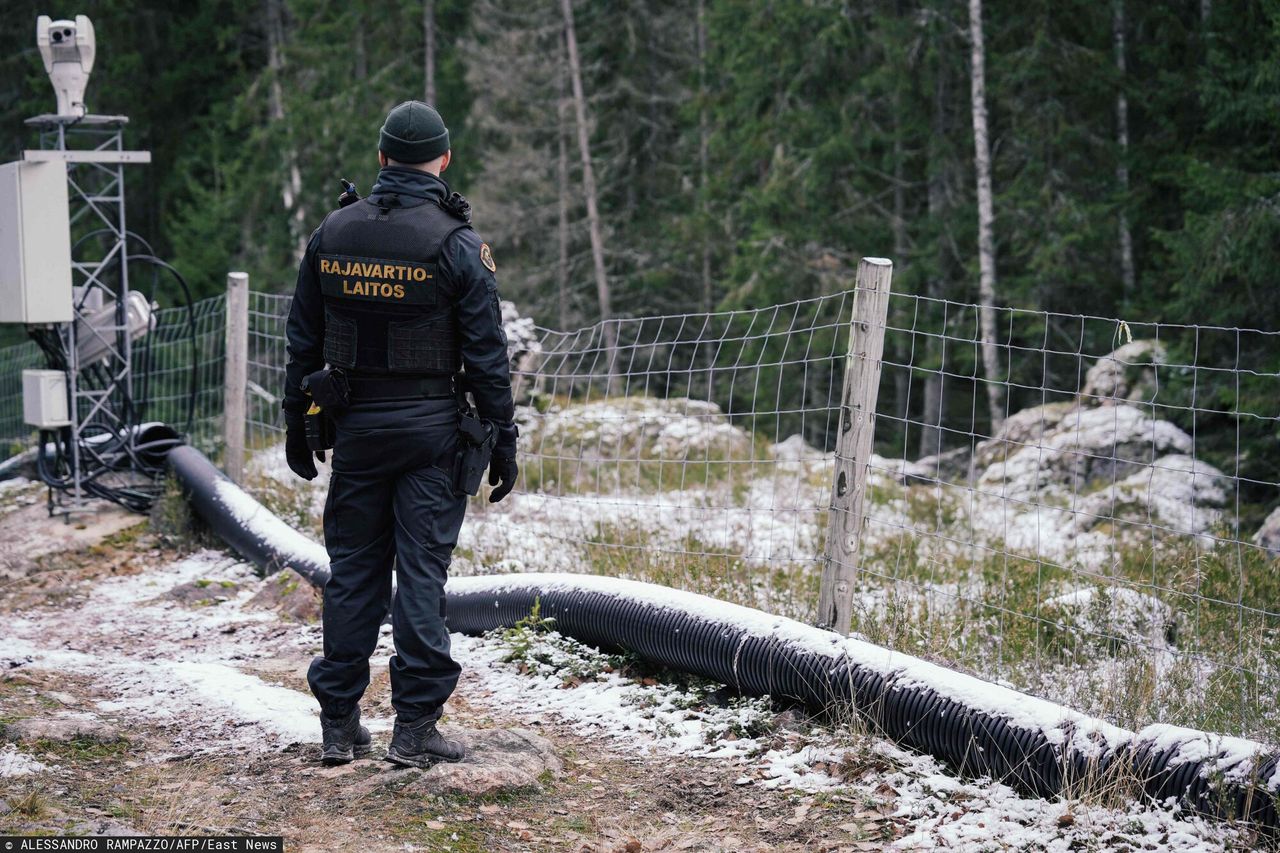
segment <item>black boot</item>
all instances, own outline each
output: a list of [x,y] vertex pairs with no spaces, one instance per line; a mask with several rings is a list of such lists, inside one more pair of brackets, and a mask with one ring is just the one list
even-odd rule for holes
[[322,728],[322,762],[329,765],[350,763],[355,757],[366,755],[371,751],[372,745],[370,731],[359,723],[360,713],[357,705],[346,718],[330,718],[322,710],[320,717]]
[[387,760],[404,766],[429,767],[438,761],[457,762],[464,758],[465,748],[460,741],[446,739],[437,729],[436,724],[442,713],[442,709],[438,708],[410,723],[404,723],[397,717],[394,727],[392,740],[386,755]]

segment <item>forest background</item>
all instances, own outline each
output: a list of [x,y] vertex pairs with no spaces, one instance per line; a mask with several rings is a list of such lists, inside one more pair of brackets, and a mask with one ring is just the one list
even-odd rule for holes
[[[54,99],[34,44],[35,16],[88,14],[97,29],[98,58],[86,99],[92,112],[129,115],[127,146],[152,150],[153,164],[129,170],[130,224],[183,272],[199,297],[220,293],[228,269],[247,269],[256,289],[288,292],[307,236],[334,204],[343,176],[367,192],[376,172],[376,134],[387,109],[410,97],[436,102],[450,128],[456,160],[444,177],[472,201],[477,229],[494,248],[503,295],[544,326],[569,329],[612,318],[757,307],[847,290],[861,255],[894,259],[894,291],[942,300],[1159,322],[1280,330],[1280,168],[1280,0],[898,0],[755,2],[736,0],[210,0],[180,4],[150,0],[91,0],[63,10],[32,0],[2,0],[0,18],[0,156],[9,161],[37,143],[22,119],[51,109]],[[958,392],[942,400],[939,336],[911,355],[922,389],[909,376],[881,392],[909,426],[878,431],[880,445],[911,456],[961,441],[1035,399],[974,401]],[[1249,469],[1275,482],[1276,419],[1264,417],[1223,447],[1250,458]],[[1107,352],[1108,341],[1085,341],[1061,319],[1048,316],[1026,335],[1091,352]],[[1250,337],[1235,363],[1264,374],[1280,367],[1275,338]],[[1224,429],[1234,409],[1260,410],[1246,384],[1222,389]],[[974,346],[972,373],[992,375],[992,367]],[[934,313],[910,322],[949,332]]]

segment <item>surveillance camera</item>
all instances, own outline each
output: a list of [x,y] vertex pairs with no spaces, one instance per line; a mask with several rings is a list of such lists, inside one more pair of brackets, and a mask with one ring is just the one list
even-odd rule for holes
[[48,16],[39,16],[37,23],[37,42],[46,70],[54,87],[57,100],[57,115],[79,117],[85,115],[84,94],[94,62],[96,47],[93,26],[88,17],[78,14],[73,21],[64,19],[54,21]]

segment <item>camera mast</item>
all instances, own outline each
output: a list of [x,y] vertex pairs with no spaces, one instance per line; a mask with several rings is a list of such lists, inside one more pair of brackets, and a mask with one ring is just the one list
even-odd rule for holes
[[90,114],[83,100],[97,48],[91,21],[81,14],[73,20],[37,19],[37,44],[57,97],[57,112],[28,118],[25,123],[38,132],[40,149],[24,151],[22,161],[0,167],[13,173],[19,202],[1,215],[17,220],[15,228],[1,230],[19,234],[19,317],[0,309],[0,321],[23,322],[46,356],[49,370],[24,371],[24,419],[40,430],[36,467],[49,489],[50,514],[80,512],[91,498],[107,498],[137,509],[149,505],[154,487],[139,470],[154,470],[178,435],[168,427],[140,423],[146,401],[136,397],[133,342],[154,328],[153,307],[144,295],[130,290],[130,259],[155,259],[148,244],[127,228],[125,165],[150,163],[150,152],[124,148],[125,116]]

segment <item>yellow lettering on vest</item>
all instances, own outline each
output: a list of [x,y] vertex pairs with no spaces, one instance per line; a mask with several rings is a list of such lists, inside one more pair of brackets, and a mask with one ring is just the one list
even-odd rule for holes
[[412,270],[412,276],[414,281],[421,282],[426,279],[426,270],[420,267],[417,267]]
[[400,284],[396,284],[394,287],[394,295],[396,299],[403,299],[405,296],[405,291],[404,286]]

